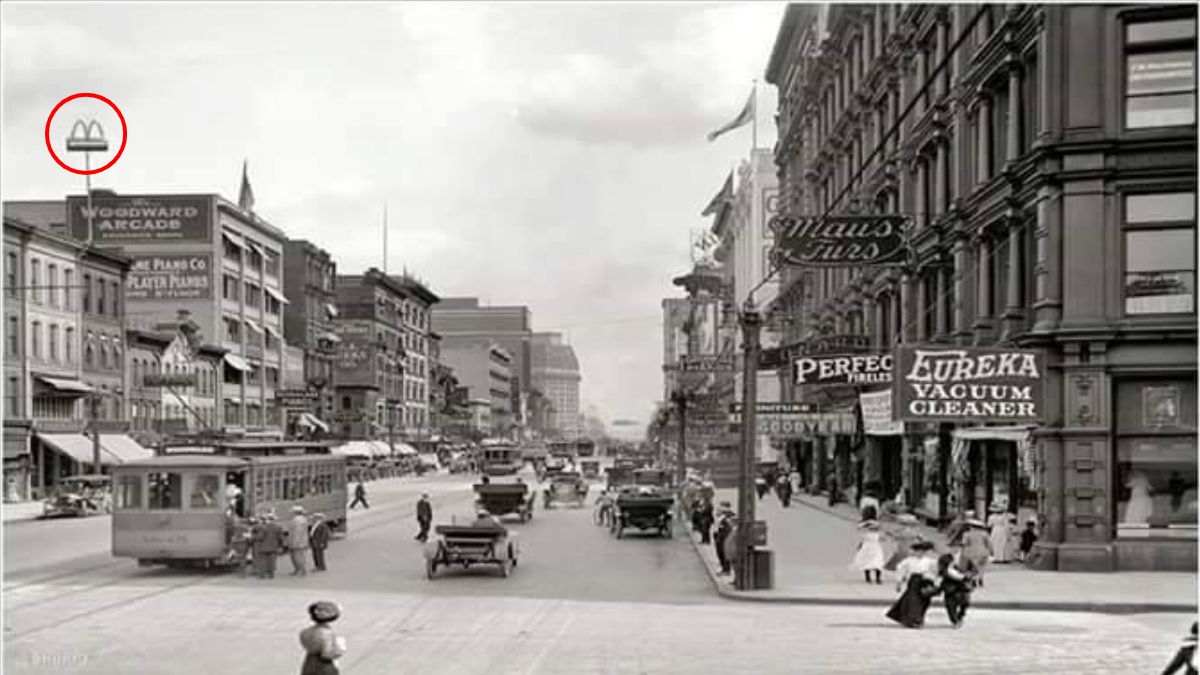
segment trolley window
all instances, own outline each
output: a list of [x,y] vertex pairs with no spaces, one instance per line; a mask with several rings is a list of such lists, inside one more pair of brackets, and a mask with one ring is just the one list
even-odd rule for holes
[[219,476],[211,474],[198,474],[193,476],[192,489],[189,501],[189,509],[215,509],[218,505],[217,497],[219,486]]
[[182,478],[180,474],[172,472],[154,472],[147,475],[148,492],[149,500],[148,509],[172,509],[177,510],[182,508]]
[[143,508],[142,490],[143,484],[141,475],[121,475],[118,480],[115,491],[115,507],[119,510],[135,510]]

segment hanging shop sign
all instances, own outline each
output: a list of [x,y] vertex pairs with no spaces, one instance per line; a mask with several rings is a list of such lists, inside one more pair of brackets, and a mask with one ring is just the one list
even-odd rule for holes
[[681,372],[711,373],[726,372],[735,372],[736,368],[733,360],[730,356],[704,355],[702,356],[685,356],[680,358],[678,364],[667,364],[663,369],[670,370],[677,370]]
[[805,341],[799,351],[799,355],[808,356],[866,351],[870,348],[870,339],[867,335],[855,334],[836,334],[813,337]]
[[889,389],[883,391],[860,394],[860,407],[862,418],[862,427],[864,435],[885,436],[901,435],[904,431],[904,423],[893,419],[892,408],[893,392]]
[[962,421],[1015,423],[1040,421],[1044,409],[1043,378],[1045,363],[1042,353],[1030,350],[983,348],[935,348],[903,345],[896,348],[893,389],[896,403],[893,418],[903,421]]
[[[772,414],[803,414],[816,412],[817,408],[815,404],[802,402],[779,402],[757,401],[755,409],[757,415]],[[730,403],[729,412],[739,416],[744,409],[744,405],[740,402]]]
[[904,234],[907,217],[899,215],[833,215],[825,217],[818,216],[778,217],[772,219],[771,226],[776,238],[776,249],[784,264],[800,266],[854,266],[896,264],[904,262],[906,257]]
[[890,384],[892,380],[892,365],[893,359],[891,354],[843,354],[797,358],[795,362],[795,383],[799,385],[850,384],[858,385],[879,384]]

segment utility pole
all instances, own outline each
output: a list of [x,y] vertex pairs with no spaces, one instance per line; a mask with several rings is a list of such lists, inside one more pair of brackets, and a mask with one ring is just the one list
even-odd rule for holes
[[678,490],[682,488],[686,480],[686,422],[688,399],[686,392],[678,388],[672,395],[672,400],[676,403],[679,415],[679,434],[676,461],[675,481]]
[[98,392],[94,392],[89,397],[92,438],[93,444],[93,469],[94,473],[102,473],[101,462],[101,437],[99,420],[101,396]]
[[744,357],[741,444],[738,491],[738,554],[735,560],[736,570],[735,585],[738,590],[751,590],[756,587],[753,553],[753,532],[755,516],[754,466],[757,435],[756,414],[756,388],[757,372],[760,355],[760,334],[763,320],[753,303],[748,299],[744,305],[740,320],[743,336]]

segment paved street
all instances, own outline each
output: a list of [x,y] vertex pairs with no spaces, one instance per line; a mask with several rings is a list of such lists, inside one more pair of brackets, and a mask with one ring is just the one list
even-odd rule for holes
[[422,479],[398,479],[369,484],[372,509],[353,511],[350,534],[330,549],[330,572],[301,579],[284,574],[272,581],[241,579],[222,573],[140,569],[132,562],[107,557],[108,519],[16,523],[5,527],[5,673],[273,673],[297,671],[300,657],[295,633],[306,624],[305,605],[318,598],[337,599],[345,610],[336,628],[349,638],[350,652],[341,663],[345,673],[467,673],[934,672],[1151,672],[1165,663],[1187,621],[1182,615],[1117,617],[1089,614],[978,611],[961,631],[946,630],[941,615],[931,614],[931,628],[917,633],[892,626],[876,608],[767,606],[719,600],[687,540],[631,537],[618,541],[591,523],[591,508],[542,511],[540,501],[530,524],[512,524],[523,545],[521,564],[508,580],[489,570],[449,573],[432,582],[425,579],[420,545],[413,541],[412,506],[421,491],[431,492],[437,521],[469,516],[472,497],[466,477],[441,475]]

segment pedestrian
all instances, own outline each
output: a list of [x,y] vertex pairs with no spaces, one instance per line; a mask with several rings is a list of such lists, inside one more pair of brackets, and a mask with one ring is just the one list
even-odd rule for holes
[[231,550],[230,563],[237,569],[239,577],[245,577],[247,573],[247,565],[250,561],[250,555],[255,519],[252,518],[248,520],[237,519],[231,541]]
[[1036,532],[1036,519],[1032,518],[1027,520],[1025,529],[1020,536],[1020,543],[1018,553],[1018,560],[1023,562],[1027,560],[1032,550],[1034,543],[1038,540],[1038,536]]
[[369,505],[366,498],[366,489],[363,481],[359,479],[355,488],[355,493],[354,498],[348,507],[352,510],[356,506],[361,503],[363,507],[369,509]]
[[946,530],[947,544],[951,547],[960,547],[962,544],[961,538],[969,528],[967,522],[975,518],[975,514],[974,510],[965,510],[955,517],[955,519],[948,525]]
[[986,524],[979,520],[973,518],[966,521],[967,529],[961,538],[962,546],[961,558],[965,569],[974,574],[978,584],[981,588],[984,584],[984,573],[987,565],[993,553],[991,540],[988,533]]
[[307,576],[307,560],[309,545],[309,528],[310,524],[306,516],[304,506],[296,505],[292,508],[293,516],[287,528],[287,547],[293,568],[291,576]]
[[927,541],[920,541],[913,544],[910,555],[901,562],[897,569],[899,576],[896,589],[902,593],[889,609],[885,616],[909,628],[919,628],[923,626],[925,615],[932,598],[937,592],[937,562],[931,555],[933,544]]
[[326,571],[325,558],[325,552],[331,536],[331,532],[323,513],[314,513],[313,522],[309,529],[308,538],[310,548],[311,548],[315,571]]
[[256,529],[253,545],[253,555],[257,564],[256,575],[261,578],[274,578],[276,569],[276,561],[277,557],[284,547],[285,533],[276,521],[274,513],[268,512],[263,515],[261,525]]
[[881,575],[885,560],[878,520],[870,520],[861,523],[859,527],[862,531],[858,545],[852,563],[852,567],[862,572],[868,584],[872,583],[872,571],[874,575],[874,584],[882,584]]
[[1010,527],[1008,515],[1000,504],[993,504],[990,509],[991,514],[986,523],[988,528],[992,554],[992,561],[996,563],[1009,563],[1008,550],[1008,543],[1010,535]]
[[880,491],[877,482],[872,481],[865,486],[863,491],[863,495],[859,501],[860,520],[864,522],[878,518],[881,505],[878,496]]
[[302,665],[301,675],[336,675],[340,672],[336,665],[336,660],[345,654],[347,650],[345,639],[335,634],[330,625],[334,621],[340,616],[340,609],[337,604],[329,601],[319,601],[308,606],[308,613],[314,624],[300,632],[299,641],[305,652],[305,658]]
[[416,504],[416,516],[420,530],[414,538],[418,541],[423,542],[427,541],[429,531],[433,517],[431,504],[428,493],[422,493],[421,497]]
[[731,574],[731,561],[727,558],[725,550],[725,541],[731,535],[733,528],[733,512],[728,502],[722,502],[719,514],[717,527],[713,539],[713,543],[721,569],[721,574]]
[[781,474],[777,480],[776,485],[776,492],[782,506],[787,509],[790,506],[791,494],[791,484],[786,474]]
[[769,486],[765,477],[761,475],[755,478],[755,487],[759,500],[763,499],[769,490]]
[[945,553],[938,557],[938,570],[939,582],[947,615],[954,629],[961,628],[965,615],[970,603],[970,595],[974,585],[974,578],[955,563],[953,554]]
[[712,503],[710,499],[704,498],[701,503],[700,510],[700,524],[701,544],[709,544],[711,540],[711,532],[714,521],[714,511]]
[[1171,661],[1161,675],[1172,675],[1182,668],[1185,675],[1197,675],[1195,656],[1197,641],[1197,622],[1193,622],[1189,635],[1187,636]]

